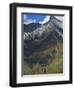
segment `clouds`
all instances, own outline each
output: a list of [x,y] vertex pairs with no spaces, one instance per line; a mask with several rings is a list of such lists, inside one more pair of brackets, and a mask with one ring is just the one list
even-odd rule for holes
[[23,23],[26,24],[32,23],[36,23],[36,20],[34,19],[29,19],[28,20],[27,15],[23,15]]
[[43,24],[49,21],[50,17],[51,16],[45,16],[44,20],[39,22],[41,24]]
[[[44,24],[50,20],[50,16],[42,15],[29,15],[31,14],[27,15],[24,14],[23,17],[23,24],[38,23],[43,24]],[[59,20],[63,21],[63,16],[53,16],[55,17]]]
[[36,23],[36,20],[34,19],[35,20],[29,19],[26,20],[25,18],[24,23],[25,24]]
[[23,18],[24,20],[27,19],[27,15],[23,15]]
[[25,24],[34,23],[38,23],[43,24],[47,22],[49,20],[50,16],[42,15],[29,15],[31,14],[25,15],[24,13],[23,18],[23,23]]

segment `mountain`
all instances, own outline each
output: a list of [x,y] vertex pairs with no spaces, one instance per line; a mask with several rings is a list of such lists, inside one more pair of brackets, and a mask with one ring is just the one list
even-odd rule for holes
[[32,23],[28,24],[24,24],[24,31],[27,32],[31,32],[38,28],[39,27],[41,27],[41,24],[37,23]]
[[[49,21],[42,25],[37,23],[32,23],[28,25],[26,26],[28,27],[23,26],[28,29],[24,29],[28,31],[26,32],[25,30],[23,38],[24,40],[24,59],[28,64],[32,65],[34,63],[39,63],[43,64],[45,63],[47,64],[51,62],[52,55],[50,55],[56,51],[56,47],[60,48],[56,45],[60,44],[61,46],[63,42],[63,22],[59,20],[53,16],[51,16]],[[51,48],[53,48],[52,50],[51,52]],[[31,33],[30,31],[31,29]]]
[[[42,41],[43,41],[47,39],[47,37],[49,37],[49,39],[51,38],[54,42],[56,39],[58,39],[62,41],[63,40],[63,23],[62,23],[63,22],[57,19],[53,16],[50,17],[50,20],[46,23],[44,25],[41,26],[41,25],[36,23],[36,26],[35,27],[31,27],[31,26],[35,25],[35,24],[32,23],[32,24],[30,24],[30,26],[31,28],[30,29],[34,29],[33,31],[30,32],[24,32],[24,35],[23,38],[24,38],[25,44],[27,42],[32,44],[32,46],[35,44],[36,45],[40,44],[40,43],[42,43]],[[37,29],[36,26],[40,25],[41,27],[38,27]],[[28,25],[28,28],[29,28],[29,25]],[[35,30],[34,28],[36,28]],[[29,30],[28,30],[29,31]],[[50,40],[49,41],[50,41]],[[32,44],[33,43],[33,44]],[[29,45],[30,45],[30,44]]]

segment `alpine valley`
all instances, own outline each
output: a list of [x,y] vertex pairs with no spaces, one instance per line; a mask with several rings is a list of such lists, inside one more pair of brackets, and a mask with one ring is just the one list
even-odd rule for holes
[[23,31],[24,29],[23,36],[23,53],[24,51],[22,66],[22,74],[24,75],[28,75],[43,74],[52,74],[63,73],[63,21],[62,21],[58,19],[54,16],[53,15],[51,16],[50,17],[49,21],[43,24],[37,23],[23,24]]

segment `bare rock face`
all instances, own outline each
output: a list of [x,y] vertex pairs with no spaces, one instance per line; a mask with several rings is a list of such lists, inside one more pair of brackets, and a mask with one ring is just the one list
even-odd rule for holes
[[[31,43],[33,47],[33,45],[37,45],[41,43],[43,43],[41,42],[47,39],[47,38],[51,39],[51,38],[55,40],[56,39],[57,40],[58,39],[62,41],[63,39],[62,35],[63,37],[63,25],[62,27],[63,24],[61,23],[63,22],[57,19],[53,16],[51,16],[49,21],[43,25],[39,25],[42,27],[39,27],[33,31],[31,32],[24,32],[23,38],[24,40],[24,42],[27,46],[29,42],[29,46]],[[37,24],[37,23],[36,22],[36,24]],[[27,25],[27,27],[28,27],[28,26]],[[49,39],[49,41],[50,41],[50,40]]]

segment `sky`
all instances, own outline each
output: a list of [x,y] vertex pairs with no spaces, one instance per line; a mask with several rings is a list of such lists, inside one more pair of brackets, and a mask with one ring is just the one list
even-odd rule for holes
[[[50,16],[45,15],[41,15],[31,14],[23,14],[23,24],[36,23],[44,24],[44,22],[45,24],[48,20],[49,22]],[[54,16],[57,18],[62,21],[63,19],[63,17],[61,16]]]

